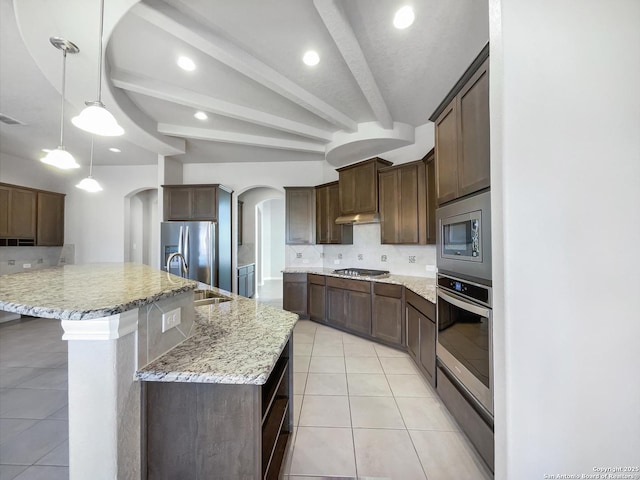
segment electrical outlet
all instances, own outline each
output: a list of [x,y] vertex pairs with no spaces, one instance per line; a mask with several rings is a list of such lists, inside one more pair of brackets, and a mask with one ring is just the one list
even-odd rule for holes
[[302,262],[303,264],[307,264],[309,263],[309,259],[303,259]]
[[341,264],[340,263],[340,260],[334,260],[334,264],[337,265]]
[[162,314],[162,334],[169,330],[177,326],[181,323],[181,310],[182,309],[178,308]]
[[23,263],[23,268],[25,269],[29,269],[33,266],[29,263],[25,263],[24,265]]

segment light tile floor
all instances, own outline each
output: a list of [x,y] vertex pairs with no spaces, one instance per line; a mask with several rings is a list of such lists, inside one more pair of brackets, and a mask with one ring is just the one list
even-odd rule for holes
[[45,319],[30,319],[24,318],[20,321],[0,325],[0,480],[65,480],[69,479],[68,466],[68,430],[67,343],[61,339],[63,333],[60,321]]
[[294,440],[284,470],[284,479],[352,478],[414,480],[449,480],[453,479],[492,480],[492,475],[439,399],[433,388],[422,378],[407,354],[303,319],[297,323],[294,333]]
[[[294,334],[294,438],[283,476],[289,480],[320,478],[370,478],[447,480],[451,479],[488,480],[493,478],[433,390],[420,376],[405,353],[302,319],[296,326]],[[25,319],[0,326],[0,480],[68,480],[67,344],[62,339],[61,322],[45,319]]]
[[274,280],[265,280],[263,285],[259,285],[257,288],[257,293],[255,297],[256,301],[270,305],[275,307],[282,308],[283,294],[283,283],[281,279]]

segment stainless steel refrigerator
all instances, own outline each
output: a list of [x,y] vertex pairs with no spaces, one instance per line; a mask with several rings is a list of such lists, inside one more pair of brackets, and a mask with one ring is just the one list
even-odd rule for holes
[[[219,265],[216,230],[216,223],[210,222],[162,222],[161,227],[161,264],[164,271],[167,267],[167,260],[172,253],[180,253],[185,257],[188,268],[188,277],[193,280],[199,281],[215,287],[226,288],[219,285]],[[181,277],[181,265],[179,257],[174,257],[169,267],[169,272]]]

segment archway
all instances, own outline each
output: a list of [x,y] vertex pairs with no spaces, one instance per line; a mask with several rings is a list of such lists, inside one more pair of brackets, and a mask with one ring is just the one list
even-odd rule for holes
[[158,253],[159,235],[158,202],[158,189],[146,189],[130,193],[125,197],[124,254],[124,260],[128,262],[141,263],[157,268],[159,267],[159,257]]

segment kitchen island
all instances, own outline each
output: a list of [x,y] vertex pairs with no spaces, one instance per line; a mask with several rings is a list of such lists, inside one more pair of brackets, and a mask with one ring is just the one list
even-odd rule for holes
[[[97,264],[58,267],[0,277],[0,310],[61,320],[64,331],[63,339],[68,340],[69,400],[69,460],[71,480],[91,478],[141,478],[146,475],[144,457],[141,452],[146,424],[142,416],[141,378],[156,384],[180,386],[215,382],[265,384],[288,343],[297,315],[280,311],[228,293],[229,302],[194,308],[194,292],[198,283],[138,264]],[[162,332],[162,315],[180,310],[180,324]]]

